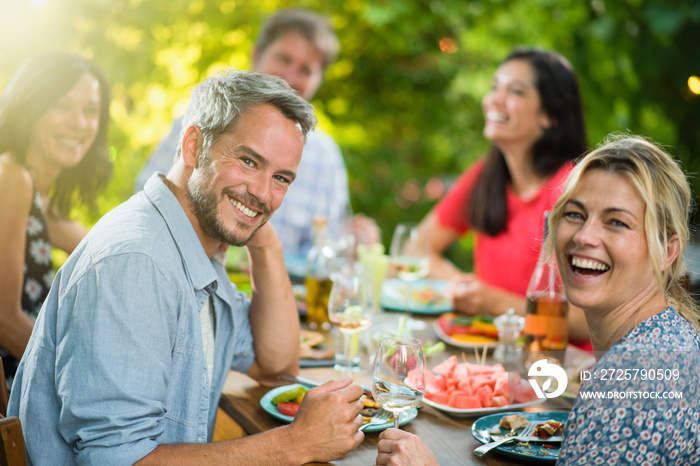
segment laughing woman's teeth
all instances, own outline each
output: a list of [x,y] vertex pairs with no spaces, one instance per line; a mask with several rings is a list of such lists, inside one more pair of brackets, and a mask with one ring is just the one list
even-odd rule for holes
[[491,121],[501,122],[505,122],[507,119],[506,117],[498,112],[494,111],[489,111],[487,114],[487,119]]
[[579,268],[600,271],[605,271],[609,269],[607,265],[596,261],[581,259],[573,257],[571,261],[573,266]]
[[253,212],[253,211],[249,209],[239,202],[234,200],[231,200],[232,205],[242,212],[247,216],[251,218],[253,218],[257,216],[257,212]]

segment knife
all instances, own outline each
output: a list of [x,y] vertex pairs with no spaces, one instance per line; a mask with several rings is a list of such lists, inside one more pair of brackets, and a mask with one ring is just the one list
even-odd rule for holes
[[321,385],[321,383],[316,381],[299,376],[288,374],[282,374],[278,376],[278,379],[286,381],[298,383],[304,385],[311,387],[316,387]]

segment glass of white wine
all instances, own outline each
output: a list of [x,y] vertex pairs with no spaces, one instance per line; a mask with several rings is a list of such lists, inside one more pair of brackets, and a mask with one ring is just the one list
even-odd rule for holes
[[329,320],[336,325],[344,340],[344,368],[336,367],[340,370],[345,370],[347,377],[351,375],[353,363],[353,355],[357,350],[353,351],[353,340],[357,340],[357,334],[371,325],[374,305],[371,280],[369,274],[358,264],[345,268],[334,276],[329,301],[328,310]]
[[399,279],[406,283],[405,298],[405,305],[408,311],[413,307],[412,284],[418,280],[427,277],[429,270],[429,261],[428,244],[424,235],[420,231],[417,224],[413,223],[398,223],[395,228],[390,247],[391,266],[396,272]]
[[375,357],[371,375],[372,393],[375,401],[385,410],[393,413],[394,428],[399,428],[400,413],[405,412],[417,406],[423,398],[425,387],[425,363],[420,340],[406,337],[386,337],[381,340]]

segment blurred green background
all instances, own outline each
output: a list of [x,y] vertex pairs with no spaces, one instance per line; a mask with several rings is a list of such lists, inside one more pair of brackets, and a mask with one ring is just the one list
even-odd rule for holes
[[[0,0],[0,89],[27,56],[44,49],[64,48],[79,51],[96,60],[111,82],[113,94],[110,140],[115,176],[99,204],[99,213],[74,212],[88,225],[133,194],[133,181],[145,160],[168,129],[172,119],[183,112],[192,86],[207,76],[229,66],[247,69],[253,41],[264,18],[279,7],[306,7],[329,17],[337,30],[342,48],[338,61],[328,68],[323,85],[313,101],[323,126],[341,145],[349,169],[353,208],[374,217],[381,226],[386,244],[397,221],[419,221],[461,171],[484,153],[488,145],[481,135],[483,123],[480,105],[496,66],[515,44],[555,48],[572,62],[580,79],[591,147],[596,145],[608,132],[626,130],[654,138],[683,160],[685,169],[693,176],[694,194],[700,193],[700,183],[695,175],[700,165],[700,95],[692,93],[693,76],[700,76],[700,1],[660,0],[517,0],[185,0]],[[454,252],[460,265],[468,269],[469,240]]]

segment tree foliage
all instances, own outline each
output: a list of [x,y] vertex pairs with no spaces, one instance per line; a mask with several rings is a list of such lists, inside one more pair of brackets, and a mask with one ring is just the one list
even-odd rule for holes
[[624,130],[648,136],[674,149],[690,172],[698,172],[700,144],[700,97],[689,92],[687,81],[691,75],[700,75],[700,1],[639,0],[602,1],[547,0],[221,0],[0,0],[0,87],[5,83],[23,60],[33,52],[49,48],[70,48],[96,59],[113,85],[111,145],[116,177],[100,202],[100,215],[132,195],[134,177],[175,116],[183,113],[191,87],[203,78],[226,67],[248,68],[253,41],[264,18],[278,8],[296,6],[312,9],[331,18],[343,46],[338,61],[327,69],[324,83],[314,101],[324,128],[334,135],[343,150],[349,170],[354,208],[378,219],[387,240],[396,221],[420,219],[431,208],[443,187],[484,152],[488,146],[481,134],[483,124],[480,103],[498,63],[515,44],[554,48],[571,60],[580,78],[591,145],[596,145],[607,133]]

